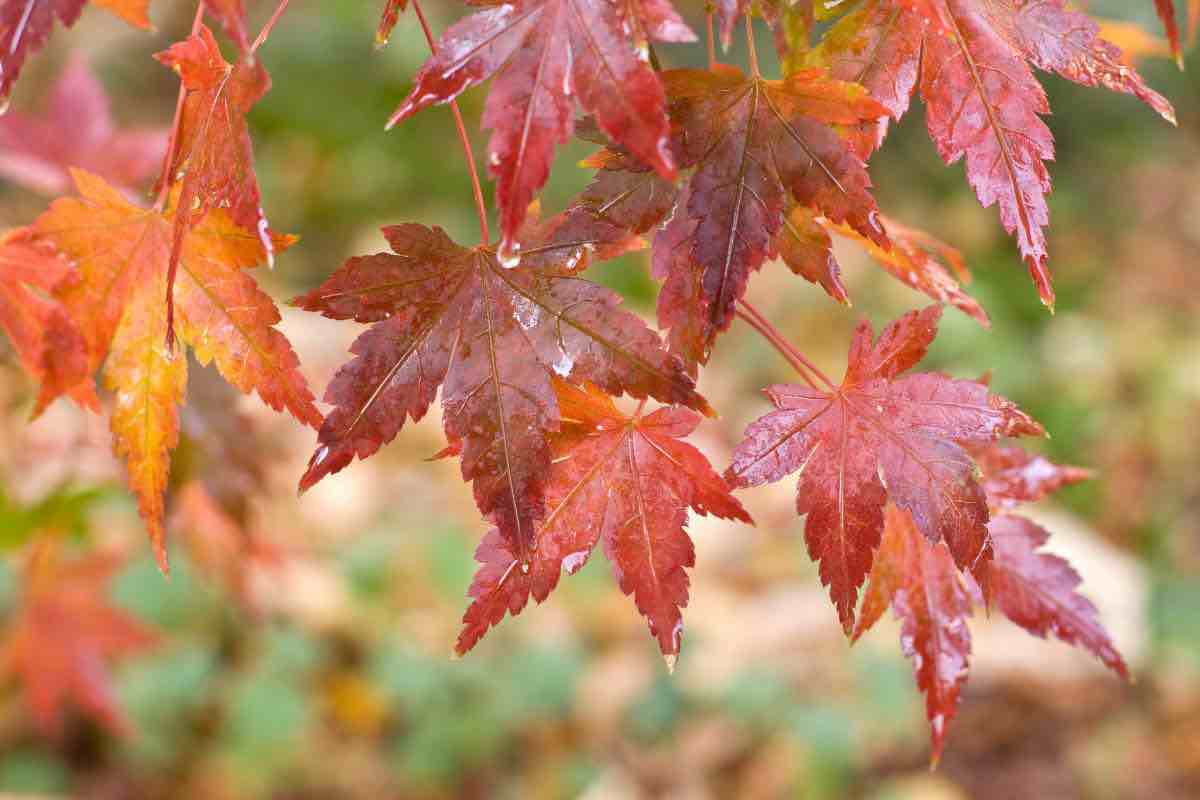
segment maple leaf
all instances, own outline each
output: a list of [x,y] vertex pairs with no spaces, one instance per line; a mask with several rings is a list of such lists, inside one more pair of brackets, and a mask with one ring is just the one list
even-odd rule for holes
[[902,374],[921,360],[934,337],[942,307],[934,305],[921,312],[910,312],[887,326],[873,344],[870,324],[864,320],[856,330],[843,383],[826,391],[790,384],[772,386],[765,391],[777,409],[749,425],[725,477],[734,488],[772,482],[799,470],[797,512],[806,516],[805,535],[810,555],[820,562],[820,573],[847,632],[852,629],[857,592],[870,569],[883,527],[883,510],[888,500],[912,514],[917,528],[932,542],[945,542],[959,567],[981,573],[992,555],[987,533],[988,507],[965,444],[982,444],[1005,436],[1042,435],[1043,429],[1015,406],[975,381],[954,380],[937,373]]
[[[54,298],[54,293],[79,280],[70,263],[49,246],[33,241],[28,230],[18,230],[6,235],[0,243],[0,327],[6,331],[23,367],[42,386],[33,410],[34,418],[57,396],[74,390],[88,375],[88,358],[82,333],[63,305]],[[95,406],[94,394],[79,389],[74,396],[84,405]]]
[[[270,78],[261,63],[248,56],[233,65],[225,61],[210,30],[202,24],[198,32],[154,57],[178,73],[186,92],[179,119],[175,146],[164,180],[180,185],[176,208],[185,210],[174,215],[174,233],[167,277],[167,321],[173,322],[173,285],[185,237],[213,208],[225,208],[234,223],[257,234],[269,264],[273,264],[274,248],[262,208],[259,188],[253,166],[253,153],[245,116],[270,88]],[[174,326],[167,324],[168,337],[174,336]]]
[[[417,76],[411,93],[389,120],[390,127],[433,104],[450,102],[464,90],[496,75],[483,112],[483,126],[494,131],[488,143],[488,170],[496,179],[502,234],[501,252],[511,253],[519,249],[519,232],[529,203],[547,179],[556,145],[565,143],[574,131],[572,94],[607,134],[665,177],[674,177],[676,167],[668,146],[668,128],[662,84],[643,56],[637,52],[623,22],[635,5],[619,8],[615,3],[580,0],[527,0],[485,9],[450,26]],[[652,35],[679,35],[677,28],[654,20],[665,20],[660,4],[645,31]]]
[[[57,20],[65,27],[71,27],[78,19],[88,0],[0,0],[0,102],[7,106],[7,100],[28,56],[44,47]],[[150,28],[147,10],[149,0],[94,0],[95,5],[102,7],[134,26],[144,29]]]
[[622,592],[632,596],[671,667],[679,651],[683,626],[681,608],[687,605],[689,580],[685,569],[694,565],[694,548],[685,528],[689,507],[698,513],[752,524],[752,520],[699,450],[682,440],[696,428],[702,416],[685,408],[665,407],[643,415],[641,409],[631,418],[619,412],[608,395],[590,385],[579,389],[556,379],[554,383],[563,428],[551,436],[553,459],[545,490],[547,516],[538,526],[525,561],[495,528],[481,542],[475,556],[481,565],[468,593],[473,600],[465,615],[455,651],[463,655],[507,613],[517,615],[532,597],[542,603],[556,586],[564,568],[570,575],[582,568],[598,541],[602,542]]
[[[169,468],[168,454],[178,441],[178,403],[183,402],[187,359],[167,346],[166,284],[175,233],[174,211],[161,213],[135,206],[101,179],[82,171],[72,171],[81,197],[57,199],[31,226],[36,241],[49,243],[79,266],[80,281],[62,290],[59,296],[83,332],[91,371],[104,364],[104,383],[116,396],[111,422],[115,450],[127,460],[130,481],[161,565],[166,568],[163,522],[163,496]],[[214,208],[185,235],[179,252],[180,279],[171,290],[181,313],[172,326],[201,364],[214,363],[224,378],[244,393],[255,391],[274,410],[286,410],[303,423],[317,428],[322,421],[290,345],[274,325],[281,319],[272,301],[245,271],[266,257],[260,239],[236,226],[224,209]],[[291,239],[276,237],[275,247],[287,247]]]
[[[1097,86],[1134,95],[1174,124],[1174,113],[1169,101],[1147,87],[1139,74],[1122,63],[1120,49],[1098,37],[1098,25],[1085,15],[1067,8],[1062,0],[871,0],[833,26],[808,62],[830,67],[834,76],[863,84],[898,120],[907,110],[918,83],[927,108],[927,129],[947,165],[965,158],[967,178],[984,208],[997,204],[1004,228],[1016,238],[1043,302],[1052,307],[1055,298],[1048,273],[1045,231],[1049,219],[1046,199],[1051,183],[1044,162],[1054,158],[1052,135],[1040,117],[1049,112],[1045,92],[1033,73],[1030,65],[1086,86]],[[881,140],[887,126],[881,126],[875,144]]]
[[534,523],[544,515],[544,487],[551,460],[546,437],[557,429],[560,416],[551,381],[556,376],[578,383],[587,379],[613,395],[624,392],[710,411],[680,362],[666,352],[659,337],[634,315],[619,308],[618,296],[575,275],[586,264],[587,243],[554,244],[555,226],[549,226],[550,243],[529,248],[516,269],[505,269],[490,247],[464,248],[451,241],[441,229],[407,223],[383,229],[394,253],[353,258],[310,294],[293,301],[302,308],[336,318],[374,323],[350,348],[355,357],[331,381],[324,397],[334,407],[320,430],[318,447],[300,484],[303,490],[356,458],[367,458],[397,434],[407,419],[421,419],[441,385],[444,428],[451,443],[460,440],[463,479],[473,483],[477,505],[524,562],[529,561]]
[[72,184],[68,168],[78,167],[94,173],[131,193],[160,167],[168,133],[160,128],[117,129],[112,120],[108,97],[82,57],[76,56],[69,63],[49,94],[43,116],[34,116],[11,111],[0,119],[0,173],[14,182],[40,192],[53,195],[68,191]]
[[673,135],[681,168],[694,168],[679,208],[655,245],[663,260],[655,270],[670,283],[690,284],[694,289],[683,292],[664,287],[667,298],[687,297],[688,305],[659,305],[660,325],[672,328],[684,324],[698,331],[692,347],[682,354],[691,362],[706,362],[713,338],[732,323],[736,301],[743,295],[750,275],[772,253],[772,240],[782,227],[789,200],[815,210],[835,223],[843,223],[885,248],[889,239],[879,221],[865,165],[840,134],[837,126],[852,125],[887,113],[858,86],[826,78],[821,70],[802,71],[782,81],[767,81],[722,65],[713,71],[675,70],[662,73],[671,103]]
[[930,543],[918,529],[909,513],[889,504],[886,510],[884,532],[870,572],[870,582],[864,595],[862,612],[852,635],[855,641],[880,618],[889,605],[901,625],[900,639],[904,655],[912,660],[916,681],[926,700],[926,715],[931,724],[932,760],[935,765],[940,759],[949,725],[956,713],[961,691],[967,681],[971,643],[971,637],[967,621],[972,611],[972,593],[961,578],[953,557],[942,543]]
[[157,643],[157,636],[130,615],[108,604],[106,597],[107,584],[123,561],[110,553],[98,553],[64,562],[53,539],[46,537],[34,546],[25,570],[21,601],[0,648],[0,676],[13,676],[21,685],[34,722],[46,735],[56,737],[62,733],[68,707],[72,705],[118,735],[131,733],[131,725],[119,705],[107,664],[126,655],[144,650]]

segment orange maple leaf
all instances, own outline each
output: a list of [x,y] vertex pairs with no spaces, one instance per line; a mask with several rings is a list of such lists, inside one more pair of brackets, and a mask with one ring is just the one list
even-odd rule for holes
[[[162,569],[166,569],[163,498],[169,469],[169,453],[178,443],[178,405],[184,401],[187,359],[167,346],[167,275],[174,233],[174,210],[159,212],[136,206],[97,176],[78,170],[71,172],[81,197],[59,198],[32,226],[36,240],[50,244],[78,265],[81,280],[60,292],[62,301],[83,332],[92,373],[103,366],[103,382],[116,398],[111,420],[115,452],[127,461],[130,482]],[[223,209],[214,208],[188,230],[180,245],[179,277],[171,292],[178,311],[172,330],[204,365],[213,362],[224,378],[245,394],[254,391],[276,411],[286,410],[303,423],[317,428],[322,420],[289,342],[274,326],[281,319],[275,305],[245,270],[263,261],[266,251],[258,236],[237,226]],[[290,237],[274,236],[274,246],[278,251],[295,241]]]

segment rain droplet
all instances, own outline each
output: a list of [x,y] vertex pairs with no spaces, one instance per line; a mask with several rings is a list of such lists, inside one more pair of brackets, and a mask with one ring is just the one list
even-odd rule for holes
[[522,574],[528,574],[530,570],[530,565],[528,561],[521,561],[520,567]]
[[520,245],[515,243],[511,245],[502,245],[497,254],[497,258],[501,266],[507,269],[514,269],[520,264]]
[[319,466],[329,454],[329,447],[326,445],[319,448],[314,455],[312,463],[313,468]]

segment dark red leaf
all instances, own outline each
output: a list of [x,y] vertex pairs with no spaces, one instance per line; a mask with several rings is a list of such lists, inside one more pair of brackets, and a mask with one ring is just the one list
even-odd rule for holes
[[301,307],[333,317],[375,323],[351,347],[356,358],[343,367],[329,385],[325,399],[335,406],[319,434],[319,445],[301,482],[302,489],[347,465],[354,457],[367,458],[396,435],[407,419],[421,419],[441,385],[445,430],[451,442],[461,438],[463,479],[473,482],[477,505],[500,531],[510,552],[530,561],[534,526],[545,514],[544,487],[551,460],[547,436],[558,429],[560,414],[551,383],[555,376],[577,383],[587,380],[613,395],[624,392],[709,411],[680,362],[666,352],[659,337],[634,315],[620,308],[618,296],[574,275],[586,258],[587,244],[554,242],[558,226],[546,225],[552,240],[544,247],[535,239],[518,268],[505,270],[491,247],[463,248],[451,241],[442,230],[409,224],[384,229],[395,253],[351,259],[322,286],[297,301]]
[[777,82],[746,76],[736,69],[722,66],[714,71],[674,70],[662,74],[671,102],[672,123],[681,168],[696,168],[687,185],[686,203],[680,203],[663,242],[683,252],[662,254],[657,270],[671,282],[673,272],[695,273],[673,280],[695,285],[693,292],[668,291],[667,298],[687,297],[687,305],[665,308],[660,299],[659,320],[665,326],[685,325],[699,330],[697,345],[684,355],[703,362],[715,336],[731,324],[736,301],[742,296],[751,273],[769,256],[791,200],[838,223],[845,223],[884,247],[888,240],[878,217],[865,166],[839,133],[839,127],[886,115],[886,110],[855,85],[825,78],[820,71],[804,71]]

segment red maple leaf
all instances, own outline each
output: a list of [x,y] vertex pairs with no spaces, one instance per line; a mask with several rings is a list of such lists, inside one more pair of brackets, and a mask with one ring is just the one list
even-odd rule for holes
[[69,167],[82,168],[101,176],[110,183],[132,193],[161,166],[168,134],[161,128],[116,129],[111,115],[109,102],[103,87],[90,70],[85,59],[77,56],[71,60],[50,92],[43,115],[37,116],[11,111],[0,119],[0,173],[16,183],[46,194],[60,194],[72,188]]
[[441,385],[444,428],[451,443],[461,439],[462,475],[473,483],[477,504],[524,563],[530,561],[535,523],[544,516],[544,491],[551,460],[547,436],[558,428],[560,416],[551,378],[591,382],[613,395],[623,392],[709,410],[679,361],[667,353],[658,335],[632,314],[621,309],[615,293],[577,277],[593,244],[569,235],[565,244],[553,238],[561,228],[552,223],[546,233],[536,235],[517,269],[503,268],[492,247],[464,248],[451,241],[442,230],[408,223],[383,229],[394,253],[352,258],[325,283],[295,303],[333,318],[374,323],[350,348],[356,357],[341,369],[327,388],[326,401],[334,406],[320,432],[319,445],[300,484],[303,490],[356,458],[368,457],[396,435],[408,418],[421,419]]
[[392,116],[389,127],[435,103],[448,103],[464,90],[496,75],[483,114],[483,126],[494,131],[488,145],[488,169],[498,180],[497,194],[502,232],[502,252],[514,252],[519,246],[518,235],[529,203],[547,179],[556,145],[565,143],[574,131],[574,96],[605,132],[665,177],[674,177],[676,167],[669,149],[668,128],[662,84],[631,36],[640,27],[649,35],[676,41],[690,40],[690,33],[662,2],[653,4],[643,26],[628,24],[630,9],[645,6],[581,0],[527,0],[488,8],[451,25],[437,44],[436,51],[417,74],[412,92]]
[[45,538],[32,549],[26,570],[22,600],[0,649],[0,676],[11,675],[22,685],[33,720],[48,737],[61,734],[68,707],[72,705],[118,735],[130,732],[130,725],[113,690],[108,663],[126,655],[146,649],[157,642],[155,634],[125,612],[111,606],[106,599],[107,583],[123,561],[111,554],[99,553],[64,563],[53,539]]
[[[56,20],[66,27],[71,27],[78,19],[88,0],[0,0],[0,104],[6,105],[13,86],[21,71],[27,57],[45,46]],[[148,0],[94,0],[95,4],[120,17],[130,24],[143,29],[151,28],[147,14]]]
[[937,373],[902,374],[921,360],[934,337],[942,307],[934,305],[921,312],[910,312],[888,326],[873,343],[870,323],[860,323],[851,345],[847,371],[841,385],[824,390],[789,384],[770,387],[766,393],[778,409],[749,425],[725,477],[735,487],[773,482],[799,470],[797,512],[807,515],[805,534],[810,555],[820,562],[821,581],[828,586],[846,632],[852,630],[857,592],[868,573],[882,532],[884,506],[888,500],[912,514],[917,529],[932,542],[945,542],[959,567],[982,574],[992,555],[987,533],[988,509],[983,489],[976,480],[974,463],[963,444],[982,444],[1006,436],[1043,434],[1041,427],[1009,401],[991,394],[979,382],[954,380]]
[[532,595],[540,604],[556,586],[563,569],[572,574],[583,566],[597,543],[601,541],[622,591],[632,596],[671,667],[679,651],[683,626],[681,608],[687,605],[689,580],[685,569],[694,565],[694,548],[685,528],[689,507],[698,513],[753,523],[750,517],[700,451],[683,441],[700,422],[702,416],[684,408],[666,407],[629,417],[619,412],[608,395],[592,386],[579,389],[556,379],[555,388],[563,425],[551,438],[553,460],[545,491],[547,515],[537,528],[528,555],[524,560],[497,529],[490,531],[475,553],[481,565],[468,594],[474,600],[466,612],[456,649],[460,655],[471,649],[490,627],[498,624],[506,613],[518,615]]
[[864,595],[862,611],[853,635],[855,641],[878,620],[890,605],[901,624],[900,641],[905,656],[912,660],[916,681],[926,700],[926,715],[931,724],[932,762],[940,760],[948,727],[956,712],[961,691],[967,681],[971,641],[967,621],[972,611],[972,590],[960,575],[954,559],[941,543],[930,543],[917,528],[910,514],[890,504],[887,508],[884,534],[871,571],[870,583]]
[[1053,305],[1054,296],[1046,266],[1047,254],[1044,229],[1049,219],[1046,199],[1051,183],[1044,162],[1054,157],[1052,135],[1039,116],[1049,113],[1046,95],[1030,67],[1040,68],[1086,86],[1100,86],[1136,96],[1173,123],[1174,111],[1166,99],[1147,87],[1138,73],[1122,63],[1120,49],[1098,37],[1099,26],[1087,16],[1067,8],[1063,0],[998,0],[871,0],[836,24],[807,62],[830,67],[836,77],[861,83],[898,119],[906,112],[918,83],[927,108],[928,131],[946,164],[965,159],[967,177],[983,206],[998,205],[1004,228],[1015,236],[1044,303]]

